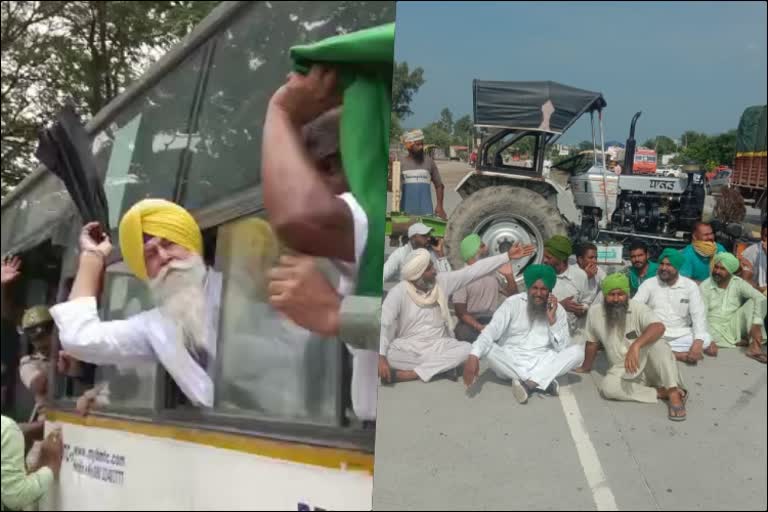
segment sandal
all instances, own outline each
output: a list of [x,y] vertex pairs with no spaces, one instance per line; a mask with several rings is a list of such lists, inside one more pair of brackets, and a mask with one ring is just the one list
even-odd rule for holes
[[764,364],[768,363],[768,355],[765,354],[767,353],[762,352],[758,354],[754,353],[746,352],[745,355],[749,358],[757,361],[760,363]]
[[[687,417],[686,405],[689,394],[686,390],[682,390],[683,395],[681,399],[682,401],[682,405],[676,406],[672,405],[668,405],[668,419],[675,422],[685,421]],[[683,415],[679,415],[682,411]]]

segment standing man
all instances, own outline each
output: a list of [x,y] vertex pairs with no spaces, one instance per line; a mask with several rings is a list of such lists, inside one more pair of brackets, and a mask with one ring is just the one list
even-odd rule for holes
[[545,242],[543,263],[553,268],[557,276],[557,281],[552,292],[567,313],[571,342],[583,344],[585,340],[583,333],[579,328],[581,323],[580,319],[586,317],[588,307],[586,303],[588,283],[588,275],[577,265],[569,265],[568,260],[572,252],[572,245],[569,239],[561,235],[556,235]]
[[587,319],[588,340],[593,344],[601,343],[605,348],[607,357],[611,366],[600,385],[601,394],[607,399],[653,403],[660,399],[669,401],[668,418],[673,421],[682,421],[686,419],[685,402],[686,395],[676,361],[669,346],[662,338],[665,331],[664,325],[650,308],[629,298],[629,280],[623,273],[609,275],[602,283],[602,292],[606,295],[602,304],[590,309]]
[[506,300],[494,315],[492,320],[472,345],[471,353],[464,368],[464,383],[468,387],[475,383],[479,372],[479,363],[482,358],[487,358],[493,371],[502,379],[512,380],[512,392],[520,404],[526,403],[530,394],[537,389],[554,396],[558,394],[559,386],[555,379],[581,364],[584,352],[581,346],[569,346],[569,335],[566,315],[551,292],[556,282],[554,270],[546,265],[530,265],[524,273],[527,294],[518,294]]
[[691,279],[698,284],[709,278],[712,265],[712,257],[718,253],[725,252],[725,248],[720,244],[715,241],[714,232],[710,224],[703,222],[697,222],[694,226],[692,234],[692,243],[681,250],[684,260],[683,266],[680,269],[680,275]]
[[430,234],[433,229],[420,222],[410,226],[408,230],[408,243],[400,247],[390,254],[384,264],[382,277],[384,282],[394,279],[399,280],[400,276],[400,271],[404,263],[412,252],[417,249],[427,249],[430,253],[431,258],[434,265],[438,272],[447,272],[451,271],[451,266],[444,254],[443,243],[443,239],[439,239],[438,245],[434,246],[431,243],[431,239]]
[[[508,297],[517,293],[517,287],[512,266],[508,263],[498,269],[498,273],[504,278],[505,284],[502,288],[497,277],[494,272],[485,276],[454,293],[452,299],[457,317],[459,321],[454,331],[457,340],[471,342],[475,341],[483,329],[490,321],[499,304],[499,292]],[[460,246],[461,256],[468,265],[472,265],[488,256],[489,250],[477,234],[471,234],[464,239]]]
[[684,257],[680,252],[672,248],[666,248],[659,257],[659,268],[656,278],[649,279],[642,284],[634,298],[635,301],[649,306],[665,325],[664,336],[675,354],[677,360],[694,365],[703,359],[702,352],[713,357],[717,355],[717,344],[713,343],[707,329],[706,312],[698,286],[690,279],[680,275],[679,270],[684,265]]
[[457,271],[437,273],[426,249],[418,249],[411,254],[402,271],[402,280],[389,292],[382,305],[379,368],[379,376],[385,382],[415,380],[430,381],[435,375],[456,368],[466,360],[471,348],[469,343],[457,341],[452,335],[454,326],[448,307],[448,299],[455,291],[492,272],[511,260],[533,255],[534,247],[530,245],[524,247],[516,244],[506,253],[487,258]]
[[711,277],[702,283],[700,287],[702,298],[706,309],[708,325],[714,341],[723,347],[748,346],[746,356],[766,364],[766,355],[762,350],[762,345],[767,338],[763,325],[766,314],[766,297],[748,283],[734,274],[739,269],[739,260],[730,253],[719,253],[714,258],[715,263]]
[[[447,215],[444,209],[444,187],[437,167],[432,158],[424,153],[424,136],[422,130],[414,130],[404,134],[403,141],[408,153],[401,161],[402,187],[401,212],[411,215],[430,215],[434,214],[446,220]],[[433,208],[430,183],[434,184],[436,195],[437,205],[433,213]]]
[[633,298],[642,283],[649,278],[655,277],[658,270],[658,263],[649,261],[648,256],[648,249],[647,245],[644,241],[637,239],[631,243],[629,250],[631,265],[629,269],[630,293]]

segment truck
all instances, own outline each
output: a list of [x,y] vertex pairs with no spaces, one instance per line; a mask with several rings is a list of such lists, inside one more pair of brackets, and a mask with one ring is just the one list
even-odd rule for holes
[[730,179],[730,186],[737,189],[745,200],[753,202],[756,208],[760,208],[762,217],[766,217],[766,183],[768,179],[766,168],[766,105],[752,106],[745,109],[740,119],[737,131],[736,154]]
[[[473,112],[475,129],[490,133],[481,143],[474,168],[461,180],[456,189],[463,200],[448,219],[445,234],[446,250],[452,265],[458,269],[462,264],[459,248],[462,239],[472,233],[478,233],[494,255],[500,253],[516,242],[537,246],[536,255],[514,262],[514,270],[518,273],[530,263],[542,261],[544,241],[558,233],[579,241],[594,241],[601,247],[598,257],[606,262],[621,263],[623,251],[633,238],[646,238],[654,256],[666,246],[684,247],[695,222],[701,219],[706,195],[703,168],[694,162],[685,165],[683,177],[665,177],[633,173],[636,145],[634,137],[635,125],[642,112],[637,112],[631,122],[621,177],[607,170],[603,126],[603,111],[608,104],[602,94],[553,82],[511,82],[473,80]],[[552,164],[549,173],[543,173],[546,151],[585,113],[591,117],[593,151],[589,154],[579,154]],[[532,167],[496,157],[508,147],[523,143],[533,148]]]

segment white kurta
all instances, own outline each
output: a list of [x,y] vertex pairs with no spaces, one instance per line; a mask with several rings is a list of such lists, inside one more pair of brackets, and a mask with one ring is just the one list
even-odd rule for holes
[[[384,264],[382,281],[386,282],[393,279],[400,280],[400,271],[408,257],[414,250],[409,242],[394,251],[387,259]],[[450,272],[452,269],[446,257],[438,258],[433,251],[428,249],[433,263],[438,272]]]
[[706,310],[698,285],[692,280],[681,275],[673,285],[667,285],[658,276],[647,280],[641,284],[633,300],[648,305],[660,319],[665,327],[664,338],[675,352],[688,352],[694,340],[701,339],[704,343],[704,348],[708,348],[711,338],[707,331]]
[[[570,266],[576,268],[571,272],[567,272],[563,280],[564,283],[574,283],[573,289],[578,295],[578,299],[574,296],[576,300],[588,307],[593,305],[602,303],[603,297],[601,286],[602,281],[607,275],[599,266],[595,277],[590,278],[583,269],[576,264]],[[583,345],[586,341],[586,315],[581,317],[568,313],[571,341],[575,344]],[[576,289],[579,287],[583,287],[583,289]],[[560,298],[556,292],[559,300]]]
[[576,345],[570,345],[569,331],[566,311],[561,307],[557,308],[555,325],[550,326],[547,320],[532,323],[527,312],[528,298],[526,294],[518,294],[507,299],[497,310],[492,319],[472,346],[471,354],[481,359],[487,358],[492,370],[501,378],[506,379],[530,380],[537,383],[539,389],[546,389],[555,378],[577,367],[583,362],[584,354],[583,347]]
[[[577,265],[569,265],[567,270],[557,276],[557,281],[552,293],[560,301],[570,297],[576,302],[582,304],[588,304],[589,289],[589,280],[587,274]],[[583,344],[585,340],[585,336],[583,332],[585,317],[580,318],[572,313],[566,312],[571,341],[576,344]]]
[[[103,322],[99,319],[95,297],[83,297],[53,306],[50,312],[58,328],[62,348],[76,359],[96,365],[108,365],[131,366],[146,363],[160,363],[171,376],[184,394],[193,404],[208,407],[213,407],[214,385],[209,375],[186,350],[179,351],[178,332],[173,322],[163,316],[157,308],[120,320]],[[222,278],[220,273],[209,270],[205,278],[206,318],[206,337],[205,346],[209,357],[207,364],[209,369],[215,368],[216,346],[220,308]]]
[[[351,397],[353,410],[358,418],[365,421],[372,421],[376,419],[378,380],[378,355],[377,351],[358,349],[346,343],[347,348],[352,355]],[[351,193],[345,193],[338,196],[345,201],[352,213],[354,229],[354,262],[346,262],[339,260],[332,260],[336,267],[340,270],[341,276],[337,290],[340,295],[345,296],[354,293],[359,265],[366,245],[368,234],[368,220],[365,212]]]
[[[405,370],[414,370],[421,379],[426,382],[436,375],[456,367],[464,362],[469,354],[471,347],[469,343],[457,341],[452,335],[442,315],[438,304],[428,307],[419,307],[409,296],[403,281],[391,289],[382,306],[380,354],[386,356],[391,366],[396,369]],[[483,259],[458,271],[437,273],[437,283],[447,297],[477,279],[491,273],[509,261],[507,253]]]

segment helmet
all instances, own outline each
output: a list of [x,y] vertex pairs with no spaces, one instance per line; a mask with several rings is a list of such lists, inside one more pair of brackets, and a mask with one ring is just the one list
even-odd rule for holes
[[41,305],[37,305],[27,309],[24,313],[21,322],[21,329],[25,330],[45,324],[54,321],[47,306]]

